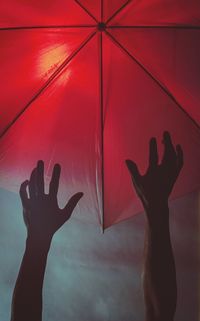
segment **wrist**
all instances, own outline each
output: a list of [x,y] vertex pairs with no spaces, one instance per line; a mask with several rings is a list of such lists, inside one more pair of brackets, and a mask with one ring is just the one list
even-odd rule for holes
[[163,212],[169,211],[168,200],[168,198],[163,198],[158,195],[156,199],[154,198],[155,199],[151,199],[147,201],[146,202],[145,207],[145,211],[148,212],[152,211],[154,212],[161,211],[165,211]]
[[41,237],[34,235],[30,233],[28,233],[26,243],[26,247],[31,250],[36,251],[48,252],[50,247],[52,238],[50,237]]
[[162,229],[163,227],[166,228],[169,224],[169,212],[168,201],[163,202],[159,202],[158,200],[157,204],[151,204],[145,208],[146,215],[149,227],[154,229],[157,228]]

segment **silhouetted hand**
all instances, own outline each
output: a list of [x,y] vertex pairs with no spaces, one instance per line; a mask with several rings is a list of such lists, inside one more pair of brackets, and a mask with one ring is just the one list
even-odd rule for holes
[[[60,165],[56,164],[54,167],[49,189],[49,193],[45,195],[44,188],[44,165],[43,161],[38,161],[37,167],[33,170],[29,181],[25,181],[21,186],[20,191],[20,195],[23,207],[23,211],[24,219],[28,231],[28,235],[39,240],[45,239],[50,240],[54,234],[70,217],[75,207],[80,199],[83,195],[83,193],[78,193],[71,197],[63,210],[58,207],[57,195],[59,184],[60,172],[61,170]],[[27,186],[29,189],[29,199],[27,192]]]
[[167,204],[169,196],[172,190],[174,185],[183,165],[183,152],[181,146],[177,145],[175,149],[172,143],[170,135],[168,132],[164,132],[163,136],[164,152],[162,160],[160,164],[159,164],[156,139],[152,138],[150,141],[149,166],[146,174],[142,176],[139,172],[137,166],[134,162],[130,160],[126,160],[127,166],[130,172],[134,187],[146,210],[150,209],[154,209],[157,205],[162,204]]
[[[77,203],[83,195],[83,193],[77,193],[68,202],[64,209],[58,208],[57,195],[61,168],[58,164],[54,166],[53,172],[50,184],[49,193],[45,195],[44,186],[44,165],[43,161],[39,161],[36,168],[33,170],[29,181],[22,183],[20,190],[20,195],[23,207],[24,220],[27,227],[27,237],[25,251],[18,276],[13,295],[11,317],[11,321],[42,321],[42,293],[44,277],[46,266],[48,253],[50,248],[52,238],[54,234],[70,217]],[[29,190],[29,197],[27,191],[27,186]]]
[[169,216],[168,199],[174,185],[183,165],[183,153],[181,145],[173,146],[169,132],[164,132],[163,136],[164,152],[162,160],[159,164],[156,139],[152,138],[150,141],[149,164],[147,171],[145,175],[140,174],[136,164],[130,160],[125,161],[130,172],[134,187],[143,204],[147,217],[145,233],[144,258],[144,264],[143,283],[145,306],[145,321],[173,321],[176,308],[177,297],[176,274],[175,266],[170,237],[169,222]]

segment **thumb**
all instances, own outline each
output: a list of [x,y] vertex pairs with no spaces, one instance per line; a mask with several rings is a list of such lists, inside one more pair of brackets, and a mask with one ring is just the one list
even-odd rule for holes
[[72,196],[68,202],[63,210],[63,215],[62,213],[64,221],[68,220],[71,216],[73,212],[73,211],[75,208],[80,199],[82,198],[84,194],[81,192],[79,192]]
[[28,200],[29,202],[27,191],[27,186],[29,185],[29,181],[27,180],[23,182],[20,187],[20,191],[19,192],[22,204],[22,205],[25,209],[28,205]]
[[179,174],[182,168],[184,163],[184,159],[182,147],[179,145],[176,146],[177,160],[177,170],[178,174]]
[[140,180],[141,176],[140,174],[137,166],[136,163],[131,160],[126,160],[126,164],[129,171],[131,175],[134,185],[139,185]]

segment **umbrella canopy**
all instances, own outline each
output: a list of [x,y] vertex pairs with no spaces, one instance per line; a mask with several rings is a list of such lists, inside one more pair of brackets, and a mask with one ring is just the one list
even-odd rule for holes
[[[172,197],[177,197],[194,190],[200,186],[200,59],[200,2],[196,0],[156,0],[130,1],[58,0],[30,1],[2,0],[0,7],[0,39],[1,43],[0,60],[1,68],[0,121],[0,186],[16,191],[22,181],[26,179],[38,159],[43,159],[46,164],[45,178],[48,183],[51,173],[52,167],[57,161],[62,167],[61,187],[59,196],[61,204],[74,192],[83,191],[84,197],[75,216],[92,223],[99,222],[103,229],[128,218],[141,210],[141,205],[133,193],[129,175],[124,162],[126,158],[132,158],[139,164],[142,172],[147,167],[147,149],[149,138],[153,136],[160,138],[164,129],[171,132],[175,142],[182,144],[185,156],[185,166]],[[162,143],[158,148],[162,152]]]

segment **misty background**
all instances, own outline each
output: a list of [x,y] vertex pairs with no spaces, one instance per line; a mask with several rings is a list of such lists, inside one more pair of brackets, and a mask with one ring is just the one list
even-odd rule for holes
[[[76,214],[57,232],[54,237],[49,255],[44,284],[43,299],[43,321],[125,321],[144,321],[144,309],[141,285],[141,278],[145,221],[144,214],[139,214],[132,218],[109,228],[102,234],[98,225],[88,223],[76,218]],[[170,206],[171,232],[177,271],[178,295],[178,303],[175,321],[199,321],[199,297],[199,247],[200,243],[199,228],[200,218],[199,213],[200,195],[197,191],[185,197],[173,201]],[[24,250],[26,235],[26,229],[23,222],[21,205],[19,195],[0,189],[0,320],[5,321],[10,320],[10,310],[12,293],[18,272]]]

